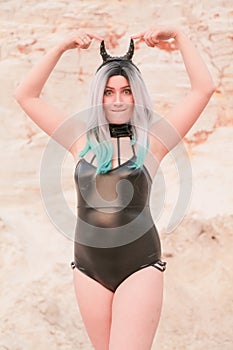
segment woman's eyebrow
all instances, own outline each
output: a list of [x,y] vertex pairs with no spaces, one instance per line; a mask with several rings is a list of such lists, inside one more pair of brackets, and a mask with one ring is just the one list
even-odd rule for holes
[[[114,90],[116,88],[106,85],[105,89],[106,88]],[[121,89],[130,88],[130,85],[126,85],[126,86],[121,87]]]

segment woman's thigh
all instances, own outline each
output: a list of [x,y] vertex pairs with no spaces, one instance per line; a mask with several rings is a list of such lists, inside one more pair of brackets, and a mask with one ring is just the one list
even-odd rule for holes
[[159,321],[162,307],[163,289],[163,273],[155,268],[150,266],[142,269],[136,272],[129,277],[119,286],[114,295],[112,307],[112,323],[110,337],[110,345],[109,350],[147,350],[151,349],[154,337]]
[[99,283],[84,274],[77,269],[74,269],[74,284],[76,296],[79,307],[80,312],[88,334],[96,350],[108,350],[109,348],[110,329],[111,325],[111,319],[112,303],[113,293],[104,287]]

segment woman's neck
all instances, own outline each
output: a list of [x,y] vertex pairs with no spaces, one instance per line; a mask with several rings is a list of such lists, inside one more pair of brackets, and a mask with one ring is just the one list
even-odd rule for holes
[[122,137],[128,137],[132,138],[133,134],[132,130],[132,126],[128,121],[127,123],[117,124],[113,123],[109,123],[109,128],[111,137],[117,138]]

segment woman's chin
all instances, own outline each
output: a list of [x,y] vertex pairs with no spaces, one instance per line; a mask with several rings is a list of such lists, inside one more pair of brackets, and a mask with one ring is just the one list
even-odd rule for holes
[[127,123],[129,122],[131,118],[127,117],[129,118],[118,116],[112,116],[110,117],[111,116],[107,117],[108,122],[114,124],[120,124]]

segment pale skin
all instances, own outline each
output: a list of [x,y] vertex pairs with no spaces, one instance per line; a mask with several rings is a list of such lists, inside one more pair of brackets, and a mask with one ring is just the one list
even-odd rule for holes
[[[100,350],[150,350],[160,318],[163,294],[163,273],[152,267],[147,267],[133,274],[121,283],[114,293],[76,269],[74,271],[74,281],[75,291],[80,311],[88,334],[95,349]],[[171,38],[175,40],[181,53],[190,82],[190,91],[169,110],[162,120],[151,128],[149,133],[150,143],[149,151],[159,163],[186,134],[196,121],[207,104],[215,89],[212,79],[205,64],[193,44],[181,30],[177,28],[164,27],[156,26],[132,36],[133,39],[143,40],[145,44],[152,48]],[[76,48],[88,49],[93,39],[104,40],[99,35],[79,30],[75,34],[50,50],[43,58],[29,73],[25,80],[20,84],[15,93],[15,97],[21,106],[33,121],[44,131],[51,136],[62,123],[68,119],[68,115],[41,99],[40,94],[50,74],[60,58],[65,51]],[[103,98],[107,119],[111,122],[123,123],[130,119],[131,107],[135,102],[127,79],[122,76],[113,76],[108,80]],[[55,138],[70,152],[77,162],[79,152],[83,149],[85,142],[85,135],[71,145],[67,139],[67,135],[60,135]],[[127,157],[130,148],[126,146],[121,157]],[[169,128],[174,131],[168,141],[166,136]],[[114,153],[112,167],[116,166]],[[72,127],[66,133],[72,133]],[[152,178],[155,175],[151,171]],[[159,139],[155,136],[159,134]]]

